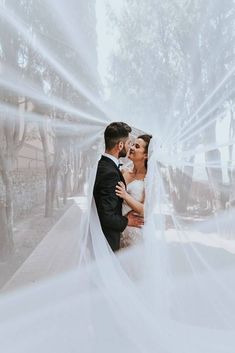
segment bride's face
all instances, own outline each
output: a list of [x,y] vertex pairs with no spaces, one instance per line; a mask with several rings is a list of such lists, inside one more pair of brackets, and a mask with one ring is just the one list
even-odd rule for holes
[[129,151],[128,158],[134,162],[138,162],[143,161],[143,162],[147,159],[146,146],[146,142],[140,138],[137,138],[133,144],[132,144],[130,149]]

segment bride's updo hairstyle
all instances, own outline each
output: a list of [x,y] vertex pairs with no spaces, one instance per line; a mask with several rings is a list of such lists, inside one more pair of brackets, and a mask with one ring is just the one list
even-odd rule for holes
[[[145,134],[141,135],[136,138],[141,139],[144,141],[145,141],[146,145],[145,146],[145,152],[148,153],[148,149],[150,141],[152,137],[153,136],[148,134]],[[147,158],[145,161],[145,167],[147,171],[148,160]]]

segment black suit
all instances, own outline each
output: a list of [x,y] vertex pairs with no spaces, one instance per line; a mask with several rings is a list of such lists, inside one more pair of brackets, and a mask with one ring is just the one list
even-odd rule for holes
[[122,174],[115,163],[109,158],[105,156],[102,156],[98,164],[98,166],[94,188],[94,196],[99,217],[101,224],[102,229],[105,236],[109,244],[113,251],[117,251],[120,246],[120,238],[121,232],[123,232],[127,225],[128,221],[126,217],[122,216],[122,202],[124,201],[115,194],[115,188],[118,182],[121,181],[125,182]]

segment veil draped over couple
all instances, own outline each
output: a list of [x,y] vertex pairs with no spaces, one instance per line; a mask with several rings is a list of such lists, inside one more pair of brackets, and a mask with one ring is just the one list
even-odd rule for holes
[[[132,143],[130,135],[131,127],[125,123],[121,122],[114,122],[107,126],[104,133],[105,147],[105,152],[99,161],[97,171],[94,188],[94,196],[98,214],[102,229],[109,245],[114,252],[120,249],[137,243],[142,240],[142,233],[141,229],[144,223],[144,217],[145,179],[147,171],[148,151],[148,147],[152,136],[147,134],[138,136]],[[132,167],[119,169],[121,164],[119,160],[122,157],[127,157],[132,163]]]
[[[0,241],[15,240],[15,259],[18,263],[19,255],[28,256],[18,268],[3,263],[3,275],[12,276],[0,299],[0,340],[2,353],[104,353],[235,353],[235,319],[235,111],[235,0],[155,1],[117,0],[49,0],[21,1],[5,0],[0,2],[0,152]],[[45,213],[54,214],[55,225],[49,230],[51,220],[41,215],[45,208]],[[28,241],[37,247],[29,255]],[[29,211],[28,216],[17,221],[17,217]],[[152,135],[138,135],[135,131],[144,131]],[[68,198],[67,207],[58,209]],[[126,123],[116,121],[124,115]],[[124,158],[124,166],[120,167],[120,159]],[[131,133],[138,137],[131,142]]]

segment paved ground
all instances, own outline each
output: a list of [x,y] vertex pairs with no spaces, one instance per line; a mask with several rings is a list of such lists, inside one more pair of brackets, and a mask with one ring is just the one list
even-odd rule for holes
[[4,263],[0,263],[0,288],[2,288],[29,257],[37,246],[44,238],[55,226],[63,216],[73,205],[74,201],[70,200],[67,205],[59,209],[55,210],[53,217],[49,218],[44,218],[44,208],[43,206],[33,209],[31,214],[17,222],[15,226],[14,231],[15,253],[10,257],[8,261]]

